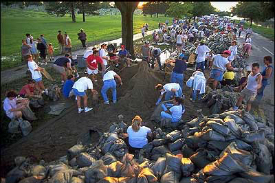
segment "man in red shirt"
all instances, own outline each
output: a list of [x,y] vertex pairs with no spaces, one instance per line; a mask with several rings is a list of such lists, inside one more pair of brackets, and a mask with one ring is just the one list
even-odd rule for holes
[[29,81],[28,79],[28,84],[23,86],[19,93],[20,96],[23,97],[28,97],[30,98],[34,96],[34,92],[36,88],[35,87],[35,81],[31,79]]
[[98,50],[94,50],[92,55],[89,55],[87,59],[86,58],[87,68],[87,73],[90,75],[92,75],[91,78],[93,82],[96,82],[95,77],[96,74],[98,74],[98,64],[101,64],[102,69],[102,73],[106,72],[105,71],[105,64],[104,66],[102,58],[99,56],[99,52]]

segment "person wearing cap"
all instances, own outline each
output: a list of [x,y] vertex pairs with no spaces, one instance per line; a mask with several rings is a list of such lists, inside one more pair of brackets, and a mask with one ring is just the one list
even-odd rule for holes
[[99,51],[99,56],[102,58],[103,62],[104,66],[105,64],[105,68],[106,68],[108,64],[108,59],[110,59],[106,56],[107,54],[106,47],[107,49],[107,44],[103,44],[102,43],[101,48]]
[[237,43],[235,40],[231,42],[231,47],[230,45],[229,49],[231,52],[231,54],[228,58],[228,60],[231,62],[235,60],[233,59],[235,59],[237,54],[237,50],[238,46],[237,47]]
[[159,70],[163,70],[161,66],[160,58],[161,50],[160,48],[156,48],[156,47],[152,49],[152,54],[151,52],[152,56],[152,67],[154,70],[154,63],[156,59],[159,66]]
[[64,44],[64,38],[60,30],[58,32],[57,38],[59,46],[60,52],[60,54],[63,54],[64,52],[64,46],[65,42]]
[[231,51],[230,50],[226,50],[221,54],[219,54],[215,55],[213,59],[214,59],[213,63],[211,63],[210,68],[212,65],[212,69],[210,73],[210,78],[208,79],[208,83],[212,81],[213,83],[213,89],[216,90],[218,83],[219,82],[223,80],[223,76],[225,71],[227,70],[232,71],[240,71],[243,69],[233,68],[231,64],[228,60],[229,55],[231,55]]
[[149,41],[145,41],[145,42],[144,46],[143,44],[141,48],[142,56],[142,61],[146,61],[148,64],[150,68],[150,63],[149,65],[150,61],[151,55],[149,44]]
[[106,67],[105,69],[105,64],[104,66],[103,61],[99,55],[99,51],[98,50],[94,50],[92,55],[88,56],[87,60],[86,58],[87,67],[87,71],[88,75],[92,75],[91,77],[93,82],[96,82],[97,81],[95,77],[98,73],[98,64],[101,64],[102,71],[104,74]]
[[162,100],[164,93],[165,95],[165,101],[169,100],[173,97],[175,96],[178,97],[182,97],[182,89],[178,83],[168,83],[164,85],[160,84],[158,84],[155,86],[156,90],[158,90],[160,93],[161,94],[156,104],[157,106],[161,101]]
[[223,80],[221,81],[221,85],[226,86],[227,85],[231,86],[232,85],[234,80],[235,74],[233,71],[226,71],[224,74]]
[[87,37],[86,39],[86,34],[83,29],[80,29],[80,32],[76,35],[78,35],[78,39],[81,41],[83,48],[86,48],[86,43]]
[[116,85],[117,85],[115,79],[116,77],[118,80],[120,85],[122,85],[122,80],[120,76],[116,73],[113,71],[109,71],[105,73],[103,77],[103,81],[104,83],[102,88],[101,91],[102,96],[104,100],[104,104],[109,104],[109,101],[107,96],[107,92],[110,88],[112,91],[113,103],[115,103],[117,102],[117,98]]
[[253,63],[252,66],[252,71],[249,75],[247,80],[247,84],[245,88],[241,91],[240,96],[237,101],[236,106],[233,107],[233,110],[238,110],[238,109],[241,105],[244,98],[247,102],[247,105],[245,111],[248,112],[251,110],[251,104],[255,99],[257,95],[257,91],[261,88],[262,84],[262,76],[260,72],[259,65],[258,63]]
[[56,60],[53,64],[53,68],[58,72],[61,74],[62,85],[66,80],[66,69],[72,70],[70,58],[69,59],[70,55],[66,53],[64,57],[61,57],[57,59]]
[[[75,82],[72,88],[73,88],[73,92],[76,97],[77,97],[77,101],[78,113],[81,113],[82,111],[87,112],[91,111],[94,108],[89,108],[88,105],[88,97],[85,91],[89,89],[94,94],[92,95],[96,95],[97,93],[97,92],[93,87],[93,83],[89,77],[85,76],[83,77],[82,77]],[[81,108],[81,101],[82,97],[84,101],[84,109]]]
[[182,53],[179,56],[179,58],[175,59],[175,65],[173,69],[173,73],[172,71],[170,82],[173,83],[178,83],[181,87],[182,90],[183,88],[184,72],[185,71],[186,71],[187,66],[186,62],[187,58],[184,54],[185,54],[185,49],[182,49]]
[[211,51],[208,46],[206,46],[204,41],[201,41],[199,46],[196,49],[195,53],[197,54],[196,63],[196,68],[203,70],[201,71],[204,72],[205,66],[206,53],[207,53]]
[[121,49],[118,54],[119,57],[122,62],[126,62],[128,68],[129,66],[130,68],[131,63],[131,59],[129,58],[127,57],[129,57],[129,53],[128,50],[126,50],[124,45],[121,45]]

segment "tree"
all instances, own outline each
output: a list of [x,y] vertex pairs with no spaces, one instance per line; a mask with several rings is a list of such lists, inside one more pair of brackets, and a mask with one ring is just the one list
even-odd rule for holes
[[74,3],[75,2],[70,2],[71,4],[71,11],[72,21],[75,22],[76,22],[75,10]]
[[133,55],[134,55],[133,38],[133,14],[139,2],[115,2],[115,5],[120,11],[122,19],[121,23],[122,25],[122,44],[124,44],[127,50]]
[[48,12],[46,13],[53,14],[59,17],[63,17],[66,13],[70,13],[69,12],[68,6],[66,2],[49,2],[45,3],[45,10]]
[[166,14],[175,18],[191,17],[192,15],[192,11],[193,7],[191,3],[187,2],[188,3],[183,3],[174,2],[170,3],[168,10],[167,8]]
[[150,14],[152,18],[153,13],[154,14],[156,14],[158,18],[158,14],[165,14],[166,11],[169,7],[169,3],[165,2],[156,1],[154,2],[149,2],[143,5],[143,14]]
[[144,4],[142,10],[143,8],[143,14],[146,14],[144,15],[149,14],[150,14],[152,18],[152,14],[153,15],[155,11],[154,10],[154,6],[152,2],[147,2],[149,3]]
[[194,17],[196,16],[200,17],[204,15],[208,15],[213,13],[215,12],[215,8],[212,6],[210,2],[197,2],[193,3],[193,9],[192,13]]

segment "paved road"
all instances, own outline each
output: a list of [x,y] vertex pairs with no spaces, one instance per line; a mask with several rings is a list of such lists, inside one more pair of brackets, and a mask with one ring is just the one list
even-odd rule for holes
[[[251,37],[252,39],[252,51],[250,56],[247,61],[247,63],[251,65],[252,63],[257,62],[259,63],[261,71],[264,67],[263,58],[265,56],[271,56],[273,61],[272,65],[273,65],[274,68],[274,42],[256,33],[253,33]],[[265,88],[263,100],[268,103],[272,105],[274,105],[274,71],[271,80],[271,84],[269,85]],[[240,43],[244,43],[244,39],[245,35],[242,35],[240,39],[238,39],[239,44]]]
[[[27,66],[28,65],[22,65],[24,66],[19,66],[8,70],[2,71],[1,72],[1,85],[10,83],[11,82],[18,79],[22,78],[26,76]],[[99,44],[91,46],[92,47],[96,46],[96,47],[100,48],[100,45],[103,43],[117,43],[117,45],[120,45],[122,42],[122,38],[119,38],[119,39],[103,42]],[[83,55],[85,49],[82,49],[72,52],[72,55]],[[141,33],[133,35],[133,39],[134,41],[142,38],[142,34]],[[146,32],[146,35],[150,35],[152,34],[154,30],[152,30]],[[64,56],[62,55],[57,55],[59,56],[55,56],[54,60],[58,58]],[[49,64],[46,68],[52,65],[52,63],[49,63]]]

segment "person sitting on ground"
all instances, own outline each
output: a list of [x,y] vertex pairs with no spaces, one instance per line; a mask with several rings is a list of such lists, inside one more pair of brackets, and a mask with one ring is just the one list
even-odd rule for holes
[[129,146],[129,152],[134,154],[135,150],[139,150],[143,148],[152,138],[152,134],[151,129],[145,126],[142,126],[142,118],[138,115],[134,117],[132,121],[132,125],[127,128],[127,134],[128,138],[125,139],[126,144]]
[[20,91],[19,94],[21,97],[25,98],[27,98],[25,97],[30,98],[35,96],[35,88],[36,90],[35,84],[35,80],[31,79],[29,79],[28,82],[28,84],[24,85]]
[[225,72],[223,78],[222,82],[221,80],[221,85],[224,86],[229,85],[229,86],[233,85],[234,80],[235,76],[235,73],[233,71],[229,71],[229,70]]
[[53,65],[53,67],[56,71],[60,73],[61,75],[61,76],[62,83],[63,85],[66,80],[66,69],[68,69],[72,71],[71,62],[69,57],[71,56],[69,54],[65,54],[65,57],[61,57],[57,59],[56,60]]
[[89,56],[86,61],[87,65],[87,72],[89,76],[90,74],[93,82],[94,82],[98,81],[96,80],[96,76],[98,73],[98,64],[101,64],[102,71],[104,74],[105,70],[105,66],[102,59],[99,55],[99,51],[98,50],[94,50],[92,55]]
[[[177,123],[181,120],[182,116],[183,113],[184,115],[185,109],[183,105],[183,99],[179,97],[175,97],[173,100],[173,104],[162,104],[162,108],[163,110],[161,113],[161,118],[164,119],[171,119],[171,123]],[[166,107],[170,107],[169,111],[168,108]]]
[[181,87],[182,90],[183,88],[184,72],[187,68],[187,64],[186,63],[187,57],[184,55],[185,51],[186,50],[182,49],[182,53],[179,55],[179,59],[175,59],[175,67],[173,69],[173,73],[172,71],[170,82],[173,83],[178,83]]
[[73,91],[72,89],[74,84],[75,78],[75,76],[71,74],[72,75],[68,75],[67,79],[63,86],[62,91],[63,94],[65,98],[69,98],[74,95]]
[[206,79],[203,72],[199,69],[198,69],[191,75],[194,77],[192,85],[192,102],[195,102],[197,98],[197,94],[198,96],[198,100],[201,100],[202,96],[205,92],[206,86]]
[[164,93],[165,95],[165,101],[170,100],[173,96],[174,98],[174,94],[177,97],[182,97],[182,89],[178,83],[168,83],[164,85],[160,84],[158,84],[155,86],[156,90],[160,91],[161,94],[156,104],[157,106],[161,101],[162,100]]
[[108,71],[108,72],[104,74],[103,78],[103,82],[104,82],[103,86],[101,90],[101,93],[104,100],[104,104],[109,104],[109,101],[107,96],[107,92],[111,87],[113,99],[113,103],[115,103],[117,102],[116,89],[116,83],[115,78],[117,78],[119,82],[120,85],[122,85],[122,81],[120,76],[116,73],[113,71]]
[[252,66],[252,71],[249,75],[247,80],[247,84],[245,88],[241,91],[241,94],[239,98],[238,99],[236,106],[233,107],[233,110],[238,110],[238,109],[241,105],[244,98],[247,101],[246,112],[249,112],[251,109],[251,105],[252,103],[255,99],[257,95],[257,91],[261,88],[262,84],[262,76],[260,72],[259,65],[258,63],[253,63]]
[[[81,113],[82,111],[87,112],[91,111],[94,108],[89,108],[88,105],[88,96],[87,96],[85,91],[89,89],[90,89],[94,96],[98,94],[96,90],[93,89],[93,84],[91,80],[91,79],[86,76],[85,76],[83,77],[82,77],[75,82],[72,88],[73,88],[73,92],[76,97],[77,97],[77,101],[78,113]],[[81,98],[83,98],[84,102],[84,109],[81,108]]]
[[121,49],[118,54],[119,57],[122,64],[126,63],[128,68],[129,66],[130,68],[131,63],[131,59],[129,58],[130,56],[129,52],[127,51],[129,50],[126,50],[124,45],[121,45]]
[[7,116],[8,117],[12,120],[19,120],[17,121],[21,122],[23,121],[22,116],[22,110],[26,107],[28,107],[29,101],[28,99],[18,100],[17,95],[17,93],[15,91],[11,90],[12,91],[8,91],[6,97],[3,102],[3,107],[5,112]]
[[152,49],[152,54],[151,52],[152,58],[152,67],[154,70],[154,63],[156,59],[159,66],[159,70],[163,70],[161,64],[160,59],[161,49],[160,48],[156,48],[156,47]]
[[35,80],[36,83],[35,86],[39,92],[39,94],[41,94],[45,92],[47,95],[48,91],[45,87],[42,80],[42,75],[40,71],[44,70],[44,68],[39,67],[36,62],[33,61],[32,56],[33,55],[29,55],[27,59],[28,59],[28,67],[32,75],[32,79]]

